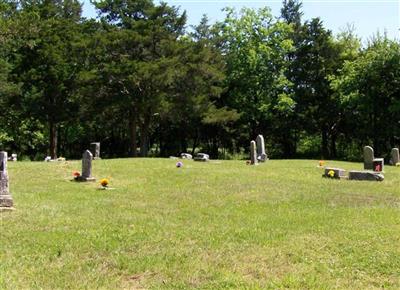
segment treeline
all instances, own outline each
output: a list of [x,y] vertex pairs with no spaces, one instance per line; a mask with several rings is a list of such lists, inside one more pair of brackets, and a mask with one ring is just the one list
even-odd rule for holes
[[46,155],[78,158],[90,142],[101,141],[102,155],[108,157],[137,156],[167,156],[185,152],[203,151],[215,158],[233,158],[247,153],[250,140],[260,133],[265,136],[269,153],[274,158],[315,157],[349,159],[359,159],[363,145],[372,144],[379,155],[400,144],[400,44],[384,36],[374,35],[364,46],[351,28],[334,37],[319,18],[303,20],[301,2],[294,0],[284,0],[280,17],[273,17],[269,8],[259,9],[227,10],[224,21],[210,24],[205,15],[197,26],[187,27],[185,12],[164,3],[156,4],[149,0],[108,0],[94,1],[99,16],[97,20],[81,18],[82,4],[75,0],[0,0],[0,148],[33,159],[42,159]]

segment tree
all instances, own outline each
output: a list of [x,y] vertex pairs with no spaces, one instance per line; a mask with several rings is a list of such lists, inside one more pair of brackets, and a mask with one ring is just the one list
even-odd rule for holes
[[294,26],[295,31],[302,25],[301,18],[303,16],[303,12],[301,11],[302,5],[301,1],[295,0],[284,0],[283,2],[283,6],[281,10],[281,17],[286,23],[291,24]]
[[332,131],[335,127],[339,118],[339,99],[334,96],[330,86],[329,76],[333,75],[340,68],[339,51],[335,43],[330,31],[325,29],[320,19],[316,18],[310,21],[305,23],[301,30],[301,41],[298,45],[296,52],[296,56],[292,62],[293,68],[290,73],[296,102],[296,113],[302,124],[303,129],[309,134],[319,134],[321,137],[321,151],[324,158],[336,155],[335,142],[333,142],[333,150],[329,150],[329,137],[332,136]]
[[[338,92],[341,98],[342,106],[346,109],[347,125],[348,123],[347,132],[352,138],[357,138],[365,145],[372,141],[377,154],[385,152],[389,148],[399,144],[400,140],[400,133],[399,129],[400,119],[400,101],[399,97],[400,89],[398,85],[400,78],[400,46],[398,42],[389,40],[386,36],[378,36],[369,43],[367,48],[356,59],[346,62],[339,76],[334,79],[332,85],[333,89]],[[350,127],[350,122],[357,125],[357,130],[354,130],[354,125]]]
[[95,4],[103,20],[111,26],[107,37],[113,38],[118,47],[110,42],[104,47],[113,62],[109,62],[101,68],[102,74],[106,73],[110,80],[103,91],[108,91],[109,98],[114,98],[118,94],[122,101],[121,110],[128,112],[131,141],[131,155],[136,156],[136,144],[137,128],[139,128],[140,138],[140,156],[147,156],[150,141],[149,139],[154,117],[163,108],[166,98],[171,90],[174,80],[180,72],[175,69],[179,64],[178,49],[178,39],[183,35],[186,18],[185,13],[180,14],[178,9],[165,4],[155,5],[150,1],[102,1]]
[[53,159],[57,157],[57,133],[59,125],[63,122],[74,118],[78,111],[77,104],[71,100],[75,90],[75,79],[77,75],[77,64],[74,58],[75,54],[74,43],[79,37],[79,28],[78,24],[80,19],[81,5],[78,1],[72,0],[64,1],[22,1],[19,15],[20,19],[29,19],[31,28],[29,34],[23,33],[21,37],[22,44],[16,53],[20,56],[15,60],[15,67],[13,73],[19,76],[21,82],[23,82],[21,103],[26,116],[32,116],[48,124],[50,155]]
[[240,123],[242,130],[246,131],[246,141],[262,132],[276,132],[274,128],[281,126],[284,121],[281,117],[286,116],[292,112],[294,103],[291,97],[287,92],[287,88],[291,85],[284,74],[288,64],[285,57],[292,48],[292,42],[288,37],[291,30],[289,25],[279,21],[274,20],[269,10],[268,8],[256,10],[244,9],[238,14],[232,9],[227,9],[227,15],[225,21],[219,24],[223,41],[222,52],[225,56],[227,69],[227,95],[229,107],[234,109],[241,114]]
[[282,9],[281,10],[281,18],[285,23],[289,24],[292,29],[289,33],[288,37],[292,40],[293,46],[293,50],[287,52],[286,59],[288,66],[284,73],[287,79],[290,81],[291,85],[285,88],[286,92],[293,100],[293,108],[292,113],[284,117],[285,123],[277,129],[281,133],[277,135],[277,141],[282,144],[284,157],[293,157],[296,153],[297,145],[302,126],[297,109],[297,97],[295,93],[295,87],[297,86],[296,71],[298,68],[296,62],[300,56],[298,54],[303,38],[302,30],[304,29],[302,21],[303,12],[302,11],[302,3],[297,0],[284,0]]

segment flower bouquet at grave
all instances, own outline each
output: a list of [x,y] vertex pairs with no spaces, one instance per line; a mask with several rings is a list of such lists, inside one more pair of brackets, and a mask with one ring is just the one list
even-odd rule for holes
[[100,184],[102,188],[103,189],[107,189],[109,184],[109,180],[105,178],[104,178],[100,180]]
[[73,172],[74,180],[78,180],[81,175],[80,172],[76,171]]

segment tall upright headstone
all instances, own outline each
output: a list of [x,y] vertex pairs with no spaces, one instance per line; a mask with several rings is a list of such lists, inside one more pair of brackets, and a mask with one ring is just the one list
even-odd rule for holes
[[400,159],[399,150],[398,148],[393,148],[391,152],[391,163],[392,165],[396,165],[396,164],[400,163]]
[[265,162],[267,159],[267,155],[265,151],[265,145],[264,138],[262,135],[258,135],[256,139],[257,155],[257,160],[261,162]]
[[95,178],[92,177],[92,163],[93,157],[92,153],[88,150],[87,150],[83,153],[82,160],[82,173],[80,177],[77,179],[80,181],[95,181]]
[[256,165],[258,162],[257,158],[256,143],[255,141],[251,141],[250,144],[250,156],[251,162],[250,160],[251,164],[250,162],[251,165]]
[[369,146],[365,146],[363,151],[364,159],[364,169],[367,170],[373,170],[374,152],[373,148]]
[[9,191],[9,181],[7,169],[7,152],[1,151],[0,154],[0,209],[12,209],[13,207],[13,200],[11,195]]
[[94,142],[90,144],[90,150],[93,154],[93,159],[100,159],[100,143],[98,142]]

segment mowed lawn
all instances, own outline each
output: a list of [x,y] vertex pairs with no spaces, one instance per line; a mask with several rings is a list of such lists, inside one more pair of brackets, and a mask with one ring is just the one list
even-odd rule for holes
[[[98,180],[105,177],[110,178],[112,190],[99,190],[99,183],[72,183],[72,171],[81,170],[80,161],[46,163],[42,162],[9,162],[10,185],[16,209],[12,212],[1,212],[0,263],[0,289],[191,289],[237,289],[294,288],[339,289],[400,288],[400,168],[385,166],[385,181],[381,183],[324,179],[316,160],[272,160],[259,166],[247,166],[244,161],[214,161],[207,163],[184,161],[184,168],[175,168],[176,159],[115,159],[93,161],[93,174]],[[337,166],[347,169],[361,169],[363,164],[327,161],[327,165]]]

